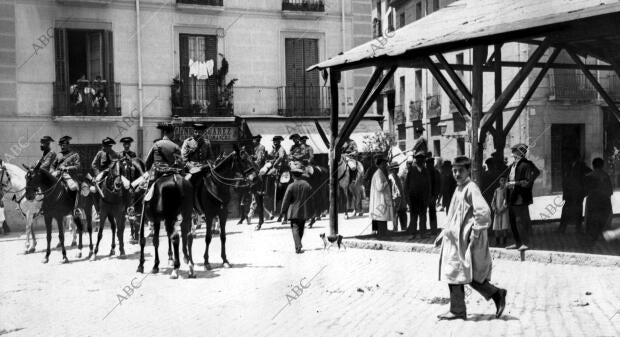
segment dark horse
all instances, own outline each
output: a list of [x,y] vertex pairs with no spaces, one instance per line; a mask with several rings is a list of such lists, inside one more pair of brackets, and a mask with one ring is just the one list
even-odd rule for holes
[[76,192],[69,190],[62,181],[62,178],[57,178],[45,169],[41,169],[38,165],[33,168],[30,168],[24,165],[27,170],[26,181],[26,198],[33,201],[36,195],[43,195],[42,204],[42,208],[46,229],[46,235],[47,243],[46,254],[42,262],[45,263],[49,262],[50,248],[52,229],[52,220],[55,220],[58,227],[60,244],[63,256],[62,263],[68,263],[69,261],[67,257],[64,242],[64,232],[63,219],[67,216],[71,215],[75,204]]
[[[140,221],[139,217],[142,212],[142,201],[144,194],[136,191],[133,188],[124,190],[123,202],[124,206],[123,209],[130,227],[130,244],[137,244],[139,237],[139,225]],[[138,158],[133,158],[123,157],[119,162],[119,172],[121,176],[125,177],[128,181],[132,182],[142,176],[146,170],[144,162]]]
[[92,256],[94,248],[92,236],[93,207],[98,211],[98,196],[93,185],[89,182],[85,180],[80,184],[81,190],[78,195],[77,207],[74,212],[73,219],[76,226],[79,238],[78,245],[78,252],[76,256],[78,258],[82,257],[81,251],[83,247],[83,234],[85,229],[87,230],[89,237],[89,251],[88,258]]
[[125,211],[123,199],[130,186],[130,182],[120,175],[119,165],[119,161],[115,161],[100,182],[95,182],[95,186],[100,194],[99,203],[100,213],[97,240],[94,251],[90,258],[91,261],[96,260],[100,242],[103,236],[103,232],[106,220],[110,222],[112,234],[111,250],[109,256],[115,255],[115,233],[119,242],[119,253],[121,257],[125,256],[123,235],[125,227]]
[[206,227],[206,246],[204,256],[204,266],[205,270],[210,270],[211,266],[209,262],[209,248],[212,238],[212,225],[213,219],[217,216],[219,217],[222,266],[226,268],[231,267],[226,255],[226,224],[228,212],[228,205],[231,198],[230,187],[239,187],[243,184],[248,184],[247,177],[253,169],[253,162],[246,156],[242,156],[238,148],[235,145],[235,151],[226,155],[215,163],[213,166],[206,166],[191,178],[196,192],[195,206],[198,212],[204,215]]
[[159,270],[159,256],[158,252],[159,240],[159,233],[161,221],[164,221],[166,231],[168,237],[172,243],[174,255],[174,259],[173,270],[170,277],[174,279],[178,278],[178,271],[180,267],[179,254],[179,232],[176,225],[177,218],[180,214],[182,218],[180,226],[183,243],[184,260],[189,264],[189,278],[195,278],[193,262],[191,255],[191,249],[193,237],[188,234],[191,228],[191,224],[193,208],[192,200],[193,196],[193,189],[192,184],[183,177],[179,170],[165,173],[154,182],[153,193],[150,199],[143,204],[143,215],[140,220],[140,244],[141,248],[139,265],[137,271],[143,274],[144,270],[144,249],[146,241],[144,235],[144,228],[145,218],[150,219],[154,224],[153,244],[155,249],[155,259],[152,273],[157,273]]

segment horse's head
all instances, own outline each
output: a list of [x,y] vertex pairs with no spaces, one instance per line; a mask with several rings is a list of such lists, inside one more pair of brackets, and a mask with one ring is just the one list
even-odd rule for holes
[[40,168],[40,163],[33,167],[30,167],[24,164],[23,167],[27,170],[26,177],[26,183],[25,196],[27,200],[34,200],[37,194],[42,190],[46,189],[58,180],[53,176],[49,172],[45,170]]
[[235,144],[233,147],[234,149],[236,164],[241,175],[250,185],[254,185],[258,183],[260,179],[259,174],[260,169],[255,163],[252,159],[251,155],[247,152],[243,146],[240,150]]
[[117,159],[109,168],[108,174],[105,178],[103,183],[105,187],[109,190],[113,192],[119,192],[124,186],[123,179],[123,175],[121,175],[122,161]]

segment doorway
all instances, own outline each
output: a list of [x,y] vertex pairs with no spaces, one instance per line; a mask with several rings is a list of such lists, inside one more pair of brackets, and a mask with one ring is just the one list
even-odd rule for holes
[[584,136],[585,128],[585,124],[553,124],[551,127],[551,156],[552,192],[562,192],[562,184],[563,172],[566,172],[571,159],[574,152],[577,152],[583,159],[585,150],[585,141]]

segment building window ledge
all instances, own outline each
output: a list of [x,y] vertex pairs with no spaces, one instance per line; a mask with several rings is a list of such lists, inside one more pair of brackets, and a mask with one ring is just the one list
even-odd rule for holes
[[315,20],[325,16],[327,14],[324,12],[304,11],[282,10],[282,16],[285,18],[289,19],[308,20]]
[[52,116],[52,121],[57,122],[120,122],[131,118],[133,117],[127,116]]
[[220,14],[224,12],[224,6],[214,5],[190,4],[177,2],[176,5],[177,10],[195,13],[199,12],[203,14]]
[[69,5],[86,6],[107,6],[111,4],[113,0],[56,0],[58,3],[63,4]]

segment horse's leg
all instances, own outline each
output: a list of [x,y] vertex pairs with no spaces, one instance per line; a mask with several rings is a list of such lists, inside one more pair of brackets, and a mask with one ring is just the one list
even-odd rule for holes
[[101,212],[99,215],[99,222],[97,234],[97,241],[94,250],[93,254],[92,254],[90,259],[91,261],[95,261],[96,260],[96,256],[98,252],[100,242],[102,238],[103,234],[104,227],[107,216],[108,218],[108,213],[106,209],[101,208]]
[[124,214],[122,211],[124,209],[120,208],[119,207],[119,212],[118,212],[116,217],[117,227],[117,232],[116,230],[119,246],[119,254],[120,258],[125,256],[124,245],[124,231],[125,227]]
[[211,225],[212,227],[213,216],[209,215],[205,215],[205,219],[206,233],[205,238],[206,246],[204,256],[204,266],[205,270],[211,270],[211,267],[209,263],[209,246],[211,242],[212,236],[212,230]]
[[74,217],[73,220],[77,230],[78,240],[78,251],[76,254],[76,258],[81,258],[82,256],[81,251],[83,247],[83,243],[82,239],[83,235],[84,225],[82,222],[82,219],[78,217]]
[[227,207],[224,207],[224,210],[220,212],[220,232],[221,250],[222,266],[225,268],[230,268],[231,266],[228,260],[227,261],[226,250],[226,229],[227,211]]
[[[142,273],[144,272],[144,249],[146,240],[144,234],[144,214],[142,214],[140,221],[139,236],[140,252],[139,265],[137,271],[137,272]],[[145,207],[145,204],[141,206]]]
[[71,215],[67,217],[67,220],[70,225],[71,233],[72,238],[71,247],[73,247],[77,246],[77,235],[78,230],[77,229],[77,225],[75,221],[73,220],[73,216]]
[[[174,261],[173,270],[170,276],[171,279],[178,279],[178,272],[180,267],[179,252],[179,237],[180,235],[176,223],[176,217],[172,219],[166,219],[164,223],[165,223],[166,230],[168,235],[171,239],[173,245],[174,253]],[[182,220],[191,222],[191,215],[188,220]]]
[[154,274],[159,272],[159,268],[158,267],[160,262],[159,257],[158,251],[159,241],[159,234],[161,222],[160,219],[156,219],[153,224],[154,227],[153,244],[155,251],[155,258],[154,265],[152,271]]
[[117,225],[114,212],[113,211],[109,212],[108,217],[110,223],[111,231],[111,248],[109,256],[113,256],[115,255],[116,241],[116,233]]
[[51,250],[50,246],[51,244],[52,230],[51,225],[52,227],[52,217],[47,215],[44,218],[46,230],[46,239],[47,243],[46,252],[44,259],[43,258],[42,263],[48,263]]
[[92,230],[92,210],[86,214],[87,225],[87,229],[89,237],[89,253],[88,257],[90,258],[93,254],[93,249]]
[[173,254],[171,237],[168,235],[167,234],[168,250],[168,265],[169,267],[173,267],[174,261]]
[[63,223],[67,218],[68,217],[59,216],[56,218],[59,234],[59,239],[61,247],[62,254],[62,258],[61,262],[64,263],[68,263],[69,261],[66,256],[66,252],[64,242],[64,223]]
[[195,278],[194,268],[194,264],[192,254],[193,234],[190,232],[192,224],[192,221],[188,217],[192,212],[192,208],[186,209],[184,213],[182,214],[183,218],[181,225],[182,245],[184,257],[185,261],[188,265],[189,270],[188,275],[189,278]]
[[32,230],[32,226],[33,216],[31,212],[27,211],[25,216],[26,220],[26,235],[25,250],[25,254],[31,253],[30,252],[30,238]]

